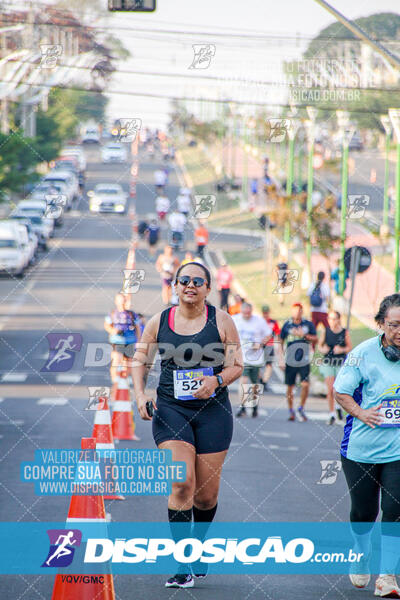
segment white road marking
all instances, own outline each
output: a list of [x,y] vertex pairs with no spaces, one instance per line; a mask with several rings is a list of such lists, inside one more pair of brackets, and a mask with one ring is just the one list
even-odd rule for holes
[[25,373],[14,373],[10,372],[12,373],[7,373],[2,376],[2,382],[24,382],[27,378],[28,375]]
[[4,426],[9,425],[13,425],[17,427],[21,427],[25,422],[22,420],[10,420],[12,419],[5,421],[0,421],[0,425]]
[[298,447],[294,446],[290,446],[284,447],[286,446],[280,446],[272,444],[267,445],[267,446],[255,443],[253,443],[249,445],[251,446],[249,447],[265,450],[267,447],[269,450],[278,451],[298,451],[299,449]]
[[[319,421],[323,421],[327,423],[328,420],[330,415],[328,412],[310,412],[306,412],[307,417],[311,420]],[[344,426],[344,421],[338,421],[336,418],[335,424],[340,426]]]
[[259,432],[260,435],[265,436],[279,438],[290,438],[290,434],[289,434],[285,432],[269,431],[263,430]]
[[0,402],[1,404],[4,400],[4,398],[0,398]]
[[37,402],[38,405],[51,405],[55,406],[59,405],[60,406],[64,405],[68,403],[68,399],[64,397],[42,397],[44,398],[40,398]]
[[64,374],[60,374],[56,375],[56,379],[57,383],[77,383],[81,381],[82,376],[80,374],[62,373]]
[[284,384],[280,383],[269,383],[269,387],[270,387],[273,393],[278,394],[285,394],[286,392],[286,387]]

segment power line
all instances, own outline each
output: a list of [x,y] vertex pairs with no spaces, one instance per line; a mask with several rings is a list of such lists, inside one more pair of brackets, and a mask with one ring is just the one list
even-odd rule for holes
[[[80,91],[88,93],[119,95],[127,96],[140,97],[159,99],[189,101],[196,101],[200,100],[203,102],[215,104],[224,104],[231,103],[242,106],[256,106],[280,108],[291,108],[289,104],[281,103],[277,103],[235,100],[234,98],[204,98],[185,96],[180,96],[164,94],[158,94],[146,92],[131,92],[124,90],[111,90],[89,89],[76,86],[69,86],[59,85],[55,86],[43,84],[25,83],[23,85],[37,89],[37,92],[41,88],[50,88],[60,89]],[[349,112],[356,114],[373,114],[380,115],[381,111],[360,108],[356,110],[349,109]],[[336,112],[337,106],[320,107],[320,110],[331,112]],[[309,103],[302,104],[296,104],[297,108],[305,108]],[[2,79],[0,82],[4,82]]]

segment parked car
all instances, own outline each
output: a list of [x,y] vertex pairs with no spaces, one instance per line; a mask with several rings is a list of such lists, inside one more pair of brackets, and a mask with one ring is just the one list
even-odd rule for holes
[[69,156],[71,157],[59,157],[53,162],[52,169],[58,169],[71,172],[75,175],[78,180],[80,188],[83,188],[85,180],[85,174],[79,170],[79,165],[78,161],[75,157]]
[[4,222],[0,222],[0,272],[4,274],[13,275],[19,277],[23,277],[25,270],[29,263],[27,251],[22,240],[22,228],[16,224],[15,226],[3,221]]
[[63,149],[60,154],[61,157],[66,157],[71,156],[75,157],[78,161],[79,167],[80,172],[84,173],[86,169],[87,163],[86,165],[86,160],[84,152],[79,146],[68,146]]
[[20,213],[34,213],[43,218],[44,222],[48,227],[49,231],[49,237],[53,237],[54,233],[54,219],[47,214],[47,204],[46,200],[32,200],[28,199],[19,202],[17,206],[17,211]]
[[58,208],[57,212],[51,211],[51,215],[54,220],[54,226],[59,227],[63,224],[64,218],[64,212],[67,202],[67,193],[66,186],[60,183],[54,184],[55,183],[45,182],[47,183],[42,183],[34,189],[32,193],[28,198],[32,200],[42,200],[46,201],[48,207],[51,206],[57,206]]
[[89,200],[89,208],[91,212],[106,212],[125,213],[127,209],[127,195],[119,184],[109,183],[95,185],[95,189],[88,192]]
[[66,207],[68,211],[71,208],[74,200],[80,198],[79,183],[77,178],[72,172],[59,169],[54,169],[47,174],[43,179],[44,183],[48,182],[54,184],[58,184],[60,183],[66,186],[65,187],[67,196],[67,202]]
[[102,152],[102,163],[113,162],[117,162],[121,163],[127,161],[127,153],[126,149],[122,144],[113,142],[115,143],[109,143],[103,147]]
[[33,230],[38,236],[39,246],[43,249],[47,249],[47,242],[50,236],[50,231],[49,227],[41,216],[34,212],[33,213],[25,212],[19,212],[16,210],[8,217],[11,219],[15,219],[23,221],[26,219],[30,222]]
[[9,216],[9,220],[15,221],[19,224],[23,225],[27,228],[29,236],[33,243],[35,247],[35,257],[40,249],[47,249],[47,241],[40,229],[37,225],[33,224],[31,220],[23,216],[14,214]]

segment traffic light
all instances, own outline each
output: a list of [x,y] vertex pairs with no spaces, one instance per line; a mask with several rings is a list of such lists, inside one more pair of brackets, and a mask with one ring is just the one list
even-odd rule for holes
[[143,12],[150,12],[156,10],[156,0],[108,0],[108,11],[120,11]]

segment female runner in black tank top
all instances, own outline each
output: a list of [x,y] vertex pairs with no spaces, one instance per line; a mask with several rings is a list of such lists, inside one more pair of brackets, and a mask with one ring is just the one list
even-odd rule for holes
[[[209,270],[202,265],[194,262],[181,266],[177,271],[175,285],[176,293],[179,298],[179,306],[169,308],[151,318],[146,325],[134,357],[133,379],[138,409],[142,419],[149,420],[145,402],[152,401],[154,407],[153,426],[153,436],[159,449],[171,449],[173,460],[186,462],[186,481],[173,483],[168,502],[169,522],[191,523],[193,513],[194,521],[203,523],[203,535],[216,512],[221,470],[231,440],[233,425],[232,413],[226,386],[239,378],[243,370],[239,338],[236,328],[230,315],[206,303],[206,299],[211,290]],[[145,378],[158,348],[161,355],[161,370],[156,401],[145,392]],[[194,581],[187,570],[183,570],[166,582],[166,587],[191,587]]]

